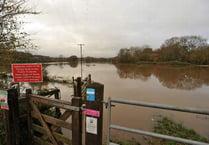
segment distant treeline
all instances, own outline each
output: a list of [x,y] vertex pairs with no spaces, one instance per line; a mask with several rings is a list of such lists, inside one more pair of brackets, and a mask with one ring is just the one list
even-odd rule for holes
[[[149,45],[139,46],[127,48],[122,48],[116,57],[108,58],[83,57],[83,61],[88,63],[95,62],[100,62],[123,63],[165,63],[170,62],[187,64],[188,63],[202,65],[209,65],[209,45],[206,39],[199,36],[184,36],[180,37],[173,37],[167,40],[162,44],[160,48],[156,49],[151,48]],[[77,62],[81,59],[74,55],[68,57],[64,57],[61,55],[58,57],[54,57],[38,55],[34,55],[30,53],[15,51],[17,50],[12,50],[0,49],[0,59],[1,57],[0,65],[7,63],[9,64],[14,63],[26,63],[49,62]]]
[[16,51],[4,50],[5,51],[0,50],[0,59],[1,57],[0,65],[15,63],[32,63],[49,62],[74,62],[78,61],[78,60],[77,56],[73,55],[68,57],[54,57],[38,55],[34,55],[30,53]]
[[120,50],[117,57],[115,61],[119,63],[130,63],[151,62],[163,62],[176,61],[180,62],[196,64],[201,65],[208,65],[209,63],[209,45],[207,42],[207,40],[199,36],[184,36],[182,37],[173,37],[167,40],[163,43],[159,49],[154,50],[150,47],[148,45],[140,47],[136,47],[124,48],[120,49]]
[[[15,63],[36,63],[53,62],[77,62],[81,59],[74,55],[67,57],[65,57],[61,55],[58,57],[54,57],[39,55],[34,55],[28,52],[23,52],[6,50],[2,51],[0,48],[0,59],[1,57],[0,65]],[[110,58],[103,58],[87,57],[82,58],[83,62],[91,63],[94,62],[110,62],[114,59]]]
[[102,58],[88,57],[84,57],[84,61],[87,63],[100,62],[112,62],[115,60],[112,58],[104,58],[100,57]]

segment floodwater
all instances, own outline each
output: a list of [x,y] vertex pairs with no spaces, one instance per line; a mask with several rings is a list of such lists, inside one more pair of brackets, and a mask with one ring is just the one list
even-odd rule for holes
[[[104,84],[104,96],[106,101],[110,97],[118,98],[122,99],[140,101],[184,107],[202,108],[203,109],[209,110],[209,67],[174,66],[158,65],[123,65],[103,64],[99,64],[83,64],[83,76],[92,75],[92,80]],[[181,123],[188,128],[193,128],[195,131],[209,139],[209,116],[200,115],[155,109],[116,104],[112,111],[112,123],[115,124],[137,129],[141,129],[147,131],[152,131],[154,123],[161,116],[166,116],[179,123]],[[67,64],[62,64],[60,65],[48,65],[46,68],[50,76],[64,77],[65,79],[69,79],[80,76],[80,66],[71,66]],[[63,100],[70,100],[70,96],[72,95],[72,89],[68,86],[54,83],[49,85],[51,87],[57,87],[61,89],[61,95]],[[138,140],[137,136],[132,136],[132,135],[117,131],[111,131],[111,135],[113,139],[117,139]],[[104,128],[104,134],[106,134],[106,115],[107,110],[105,108],[104,113],[104,119],[105,123]]]

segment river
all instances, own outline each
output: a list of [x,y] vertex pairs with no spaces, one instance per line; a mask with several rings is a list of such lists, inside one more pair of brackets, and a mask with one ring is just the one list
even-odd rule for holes
[[[92,80],[104,84],[104,91],[105,101],[109,97],[140,101],[186,107],[200,108],[209,110],[209,67],[179,66],[155,65],[120,65],[92,63],[92,64],[83,64],[83,76],[92,75]],[[123,105],[117,105],[113,108],[112,119],[112,123],[132,128],[140,129],[148,131],[152,131],[155,121],[161,116],[166,116],[172,119],[176,122],[181,123],[188,128],[193,128],[195,131],[209,139],[209,117],[205,116],[171,111],[165,111],[157,109],[153,109]],[[67,64],[53,65],[47,65],[46,69],[51,77],[53,76],[62,77],[69,79],[80,76],[80,66],[71,66]],[[50,87],[57,87],[61,89],[61,95],[63,100],[69,100],[72,93],[72,89],[65,85],[53,83],[48,85]],[[138,140],[136,136],[116,131],[112,131],[111,136],[115,139],[127,139]],[[106,110],[105,110],[104,117],[106,122]],[[105,124],[103,128],[107,128]]]

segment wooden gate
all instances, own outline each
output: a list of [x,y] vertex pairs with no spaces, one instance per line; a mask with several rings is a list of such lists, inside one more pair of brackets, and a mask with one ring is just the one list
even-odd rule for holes
[[[74,97],[71,102],[55,99],[53,99],[45,97],[32,94],[30,89],[29,88],[26,92],[26,96],[28,100],[28,122],[29,134],[31,143],[29,144],[34,145],[65,145],[63,144],[72,145],[81,145],[82,143],[82,114],[80,108],[82,99],[79,97]],[[54,117],[54,115],[48,115],[51,113],[43,113],[41,110],[42,106],[50,106],[50,109],[56,109],[60,108],[62,110],[60,115],[58,117]],[[63,129],[71,130],[72,131],[72,135],[66,136],[66,135],[62,133]]]

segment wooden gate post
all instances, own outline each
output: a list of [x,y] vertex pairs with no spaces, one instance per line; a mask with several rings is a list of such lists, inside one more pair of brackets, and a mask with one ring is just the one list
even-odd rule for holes
[[8,94],[8,99],[9,109],[7,112],[6,110],[4,111],[5,119],[6,130],[7,140],[7,145],[19,145],[19,117],[18,100],[18,93],[17,89],[9,89],[7,90]]
[[[59,101],[60,97],[59,94],[60,92],[59,88],[58,90],[57,88],[54,95],[55,99],[58,99]],[[55,107],[56,112],[55,110],[56,114],[55,116],[58,118],[61,116],[61,112],[59,108]]]
[[30,98],[31,93],[32,95],[32,90],[30,89],[26,89],[26,93],[27,103],[27,115],[28,119],[27,117],[28,123],[28,142],[27,140],[28,144],[29,145],[31,145],[33,141],[33,135],[32,131],[33,133],[32,126],[32,120],[31,113]]
[[104,89],[104,85],[99,83],[93,83],[89,85],[88,85],[86,89],[86,97],[85,101],[86,107],[85,111],[86,119],[85,117],[86,123],[86,141],[85,139],[86,145],[102,145],[102,141],[103,125],[103,107]]
[[[82,145],[82,114],[81,110],[79,111],[73,111],[72,116],[72,145]],[[79,97],[74,97],[72,100],[72,106],[79,107],[81,107],[82,99]]]
[[73,85],[74,91],[74,96],[79,97],[81,97],[82,93],[81,94],[82,89],[81,91],[82,87],[81,89],[82,86],[81,77],[78,77],[75,81],[73,77],[74,87]]

